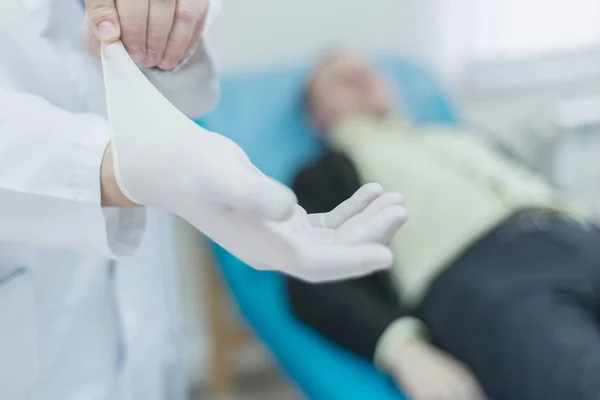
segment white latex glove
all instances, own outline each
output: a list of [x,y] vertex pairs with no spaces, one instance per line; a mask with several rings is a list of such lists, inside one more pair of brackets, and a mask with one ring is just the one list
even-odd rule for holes
[[420,338],[407,339],[396,351],[393,363],[389,368],[398,385],[411,400],[485,400],[486,398],[479,384],[466,366],[449,355]]
[[405,212],[396,195],[381,196],[381,187],[371,185],[329,214],[308,217],[289,189],[262,174],[251,162],[239,146],[224,136],[205,130],[183,115],[154,88],[129,57],[121,42],[102,46],[107,103],[117,181],[123,193],[137,204],[161,206],[179,215],[233,254],[255,268],[279,270],[305,280],[322,281],[362,275],[389,266],[392,261],[391,251],[384,245],[404,221]]
[[[281,256],[282,263],[291,254],[295,254],[302,259],[296,268],[284,271],[291,275],[310,281],[322,281],[362,275],[377,269],[369,266],[376,258],[388,266],[393,261],[390,251],[376,244],[386,244],[406,219],[406,215],[401,196],[395,193],[384,194],[380,184],[367,184],[362,187],[350,198],[328,213],[316,214],[307,214],[302,207],[295,205],[294,211],[291,217],[281,223],[269,225],[276,235],[268,245],[278,243],[285,251]],[[273,269],[268,264],[245,259],[256,268],[265,269]]]

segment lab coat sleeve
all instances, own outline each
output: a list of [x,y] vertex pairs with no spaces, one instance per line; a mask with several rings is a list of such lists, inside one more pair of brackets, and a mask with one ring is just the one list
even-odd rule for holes
[[72,250],[92,251],[111,258],[130,253],[139,246],[145,222],[145,209],[101,209],[100,171],[103,155],[109,140],[107,121],[100,116],[93,114],[73,114],[53,105],[39,97],[6,89],[0,86],[0,241],[56,247]]
[[218,102],[219,96],[219,86],[217,70],[214,57],[206,34],[222,9],[222,0],[209,0],[209,7],[202,36],[202,40],[197,50],[189,60],[177,70],[172,72],[153,69],[144,70],[145,75],[166,98],[185,114],[192,118],[199,118]]

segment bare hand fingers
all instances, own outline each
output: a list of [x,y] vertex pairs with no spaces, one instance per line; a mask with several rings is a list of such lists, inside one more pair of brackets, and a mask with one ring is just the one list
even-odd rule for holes
[[117,9],[121,26],[121,40],[131,57],[135,63],[140,63],[144,61],[146,56],[145,50],[146,48],[146,41],[149,6],[148,0],[116,0]]
[[114,0],[86,0],[86,14],[94,34],[101,42],[109,43],[118,40],[121,33],[120,29],[119,18]]
[[162,69],[167,70],[174,68],[184,56],[186,52],[193,44],[192,42],[199,26],[204,20],[207,10],[207,0],[199,1],[179,0],[175,10],[175,16],[172,27],[162,59],[158,66]]
[[176,5],[176,0],[150,0],[147,28],[146,41],[146,56],[143,64],[148,67],[153,67],[158,65],[162,60],[166,48],[169,35],[173,26],[173,21]]

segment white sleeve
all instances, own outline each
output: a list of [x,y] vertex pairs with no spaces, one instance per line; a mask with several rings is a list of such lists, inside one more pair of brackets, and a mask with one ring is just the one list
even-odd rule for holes
[[92,251],[110,257],[128,254],[139,246],[145,222],[145,208],[102,210],[101,203],[100,172],[103,155],[109,140],[107,121],[96,114],[74,114],[57,107],[37,96],[11,91],[0,87],[0,242],[15,242],[85,251]]
[[197,118],[203,115],[219,101],[219,86],[217,69],[212,51],[206,35],[222,8],[222,0],[209,0],[209,7],[202,36],[202,41],[198,49],[189,60],[177,70],[172,72],[155,69],[143,69],[144,73],[160,92],[181,111],[192,118]]

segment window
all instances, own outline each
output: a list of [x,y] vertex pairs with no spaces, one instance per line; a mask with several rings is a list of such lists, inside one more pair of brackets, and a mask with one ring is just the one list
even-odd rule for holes
[[497,85],[530,83],[546,83],[554,80],[579,78],[600,74],[600,0],[469,0],[471,4],[470,11],[470,45],[469,66],[470,81],[477,81],[476,85]]

